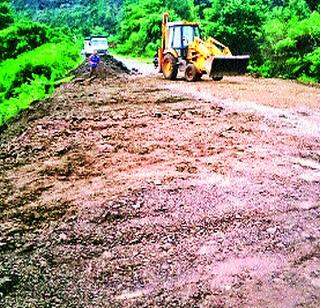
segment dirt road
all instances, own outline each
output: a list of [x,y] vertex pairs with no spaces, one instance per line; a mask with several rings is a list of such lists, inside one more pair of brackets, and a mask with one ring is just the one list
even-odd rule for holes
[[249,77],[227,78],[218,84],[208,80],[192,84],[183,81],[169,82],[156,75],[130,75],[106,68],[107,74],[96,80],[81,78],[60,87],[52,98],[36,103],[1,132],[0,141],[0,305],[8,307],[59,306],[91,307],[319,307],[320,301],[320,148],[319,113],[320,89],[288,81],[256,79]]

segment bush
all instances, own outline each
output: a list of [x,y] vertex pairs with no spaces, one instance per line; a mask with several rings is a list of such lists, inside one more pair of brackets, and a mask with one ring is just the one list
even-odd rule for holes
[[269,59],[267,67],[265,63],[258,71],[264,76],[281,76],[287,78],[299,79],[320,82],[320,76],[319,72],[320,58],[319,54],[320,44],[320,14],[314,11],[308,18],[301,20],[297,17],[291,18],[286,24],[279,19],[272,19],[264,25],[265,37],[264,43],[261,46],[261,51],[265,60]]
[[204,10],[205,21],[203,22],[206,35],[212,36],[228,46],[234,54],[250,54],[255,59],[259,59],[259,45],[262,37],[261,28],[265,20],[267,8],[264,4],[264,0],[245,0],[241,1],[235,0],[226,1],[218,0],[212,0],[211,2],[212,6]]
[[119,46],[116,51],[125,54],[130,54],[136,56],[153,56],[160,45],[161,31],[162,13],[166,11],[170,13],[171,20],[184,19],[193,20],[194,16],[194,7],[192,1],[185,1],[177,0],[171,1],[149,0],[139,0],[134,2],[128,1],[125,3],[121,20],[119,24],[119,29],[118,34],[113,37],[112,40],[115,44]]
[[9,5],[8,1],[6,1],[0,0],[0,30],[5,28],[9,26],[14,20],[13,21],[13,16],[10,5]]
[[38,23],[34,23],[29,21],[25,21],[14,24],[0,32],[0,62],[9,58],[15,58],[19,55],[23,53],[34,49],[46,43],[51,42],[60,42],[66,39],[66,34],[64,34],[63,30],[59,28],[55,28],[51,29],[44,25]]
[[0,64],[0,126],[19,111],[25,108],[34,100],[43,98],[45,95],[53,92],[55,82],[65,76],[67,72],[80,63],[81,59],[79,55],[79,49],[77,45],[66,42],[62,42],[57,44],[49,43],[43,45],[31,51],[25,53],[17,57],[17,59],[10,59],[5,61]]

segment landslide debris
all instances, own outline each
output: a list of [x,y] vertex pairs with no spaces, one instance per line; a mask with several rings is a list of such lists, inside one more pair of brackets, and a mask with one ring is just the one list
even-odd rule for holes
[[[21,133],[31,122],[42,117],[47,114],[50,114],[58,108],[53,104],[53,98],[48,98],[41,101],[35,101],[31,103],[28,109],[22,111],[6,123],[0,127],[0,140],[2,144],[8,137]],[[126,76],[138,73],[136,69],[131,70],[126,67],[124,63],[116,59],[112,55],[107,55],[101,58],[101,62],[98,69],[97,77],[89,78],[90,69],[89,64],[86,60],[74,70],[69,73],[75,76],[75,79],[69,85],[87,80],[91,80],[96,78],[101,79],[115,78],[116,79],[121,76]],[[64,101],[60,109],[70,109],[70,105],[68,101]]]
[[[131,77],[122,70],[116,71],[107,66],[113,74],[90,82],[86,71],[71,83],[62,85],[51,98],[33,104],[29,110],[21,113],[0,137],[0,307],[24,307],[37,305],[43,307],[154,307],[183,307],[280,306],[319,307],[320,300],[319,241],[319,141],[317,135],[306,137],[296,136],[283,118],[273,121],[249,112],[236,112],[215,103],[216,99],[200,100],[193,98],[190,83],[188,96],[182,96],[178,90],[165,90],[169,82],[153,76]],[[245,82],[220,86],[238,95]],[[195,85],[198,92],[208,86],[205,81]],[[210,83],[215,96],[218,85]],[[187,84],[177,80],[178,87]]]
[[[98,78],[103,79],[107,77],[112,77],[117,75],[122,74],[128,75],[135,74],[135,72],[129,69],[120,61],[116,59],[112,56],[111,55],[107,55],[103,57],[101,57],[101,61],[99,66],[98,69]],[[85,60],[80,66],[71,72],[71,73],[77,77],[88,77],[89,75],[89,64],[87,60]]]

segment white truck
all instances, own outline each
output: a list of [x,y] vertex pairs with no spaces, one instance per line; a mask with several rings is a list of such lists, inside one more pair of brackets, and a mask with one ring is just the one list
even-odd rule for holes
[[99,35],[97,36],[92,36],[84,39],[84,47],[82,51],[82,55],[86,57],[88,57],[93,54],[94,51],[96,50],[99,56],[103,56],[108,54],[108,44],[106,36]]

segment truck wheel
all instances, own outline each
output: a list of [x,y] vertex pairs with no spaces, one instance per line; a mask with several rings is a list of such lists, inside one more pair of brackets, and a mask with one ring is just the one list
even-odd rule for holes
[[220,77],[213,77],[211,78],[215,81],[221,81],[223,78],[223,76],[218,76]]
[[191,82],[195,81],[200,80],[200,79],[202,75],[203,74],[199,74],[196,69],[194,65],[192,64],[188,64],[185,70],[185,77],[187,81]]
[[177,60],[170,54],[168,54],[164,56],[163,62],[163,66],[162,68],[164,77],[167,79],[173,80],[176,79],[178,73],[178,69]]

